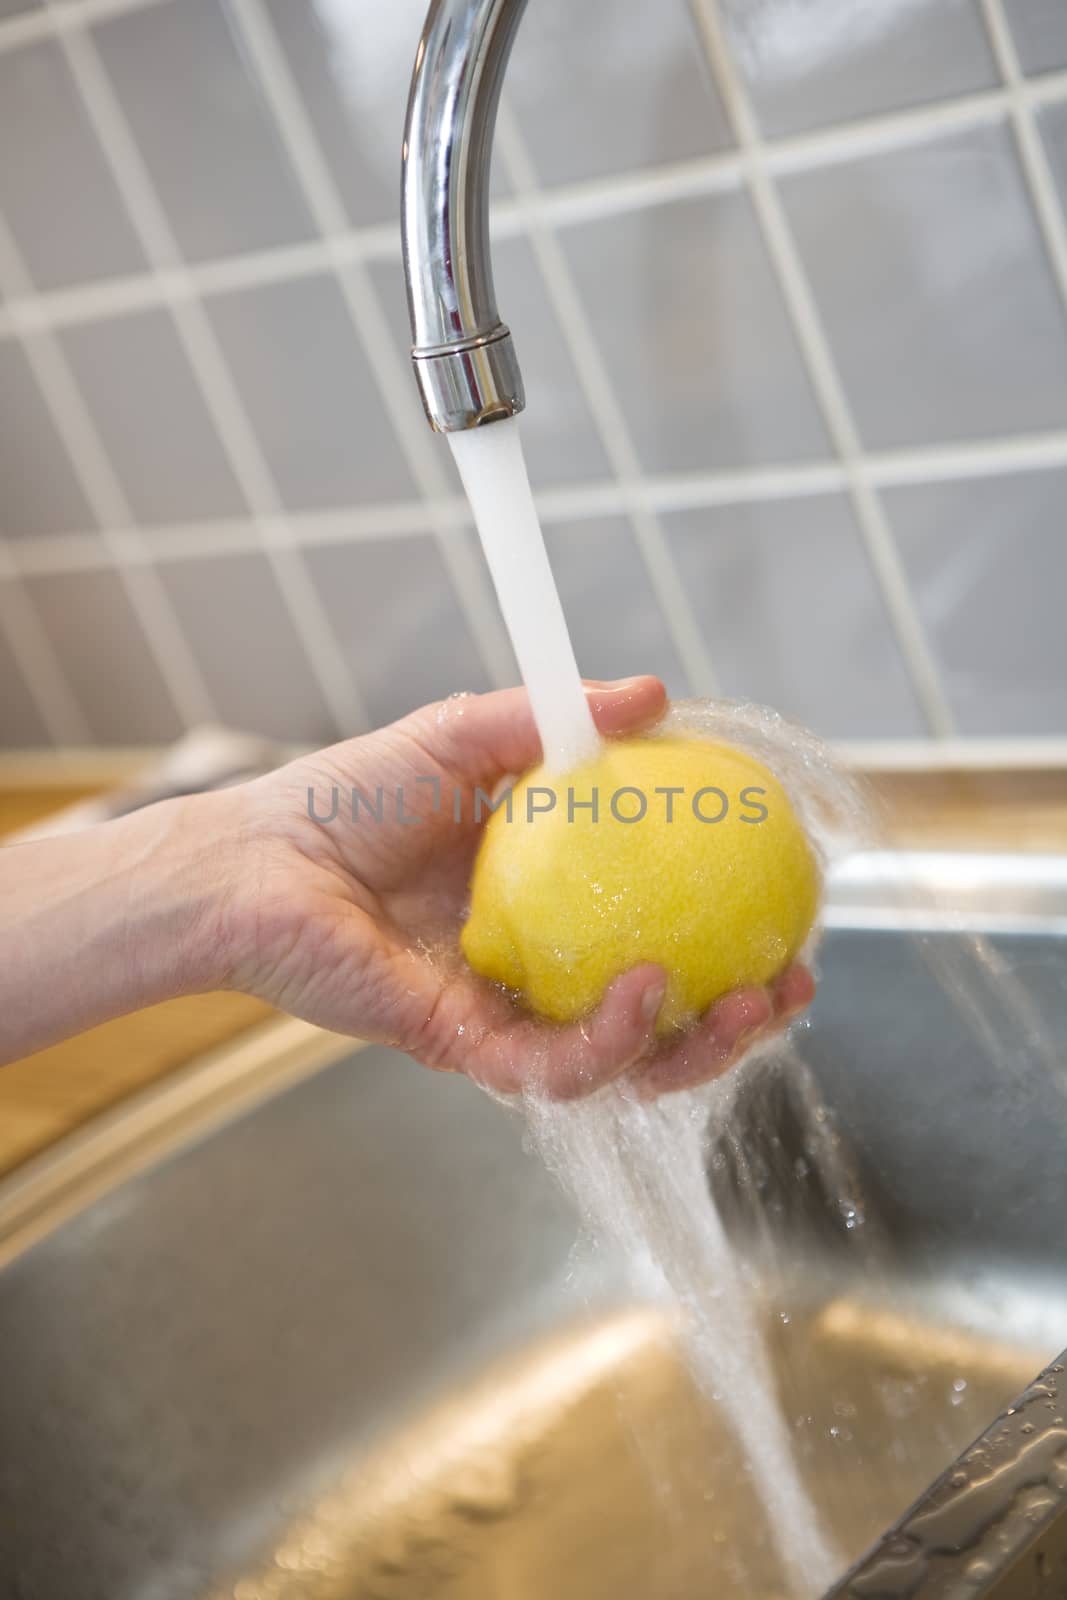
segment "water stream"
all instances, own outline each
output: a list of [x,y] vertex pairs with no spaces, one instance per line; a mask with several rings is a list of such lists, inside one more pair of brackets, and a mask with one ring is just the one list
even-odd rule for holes
[[552,771],[564,772],[595,755],[600,744],[585,698],[570,636],[549,562],[524,459],[518,420],[511,418],[480,428],[448,435],[473,514],[508,632],[530,697],[546,763]]

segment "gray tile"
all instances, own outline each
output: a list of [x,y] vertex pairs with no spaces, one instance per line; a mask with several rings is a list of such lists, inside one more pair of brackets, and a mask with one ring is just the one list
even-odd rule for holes
[[53,573],[23,580],[88,722],[93,738],[100,743],[120,745],[170,741],[181,733],[182,725],[118,575],[111,570],[79,573]]
[[1067,205],[1067,102],[1041,107],[1037,113],[1037,121],[1059,193],[1061,206]]
[[688,694],[688,684],[663,615],[650,588],[648,572],[628,523],[612,518],[550,526],[545,531],[546,542],[582,675],[607,680],[652,672],[664,680],[672,697]]
[[23,352],[13,340],[0,342],[0,533],[13,538],[85,530],[94,526],[93,516],[76,480],[68,456]]
[[[51,741],[28,688],[19,668],[1,623],[0,624],[0,748],[7,749],[31,748],[49,745]],[[12,595],[13,604],[20,605],[24,603],[20,594]],[[0,604],[0,617],[4,610]]]
[[194,260],[269,247],[310,237],[314,230],[272,119],[217,0],[168,0],[104,21],[93,30],[100,53],[185,256]]
[[1067,327],[1009,135],[1003,126],[993,126],[788,177],[781,190],[866,445],[889,448],[1060,426],[1067,420]]
[[1067,11],[1062,0],[1003,0],[1023,69],[1028,75],[1067,67]]
[[1063,598],[1067,588],[1067,470],[1060,469],[954,483],[895,488],[884,496],[921,615],[939,661],[962,732],[973,736],[1067,734],[1067,636],[1063,616]]
[[206,305],[258,436],[275,474],[284,503],[291,509],[318,508],[413,495],[414,487],[336,281],[318,276],[210,298]]
[[427,702],[456,691],[489,688],[436,544],[430,538],[420,536],[308,549],[306,560],[375,726],[384,724]]
[[823,456],[830,447],[748,198],[739,192],[659,206],[566,229],[561,238],[644,466],[656,472],[738,467]]
[[170,315],[162,311],[148,311],[106,321],[70,327],[60,335],[64,350],[97,429],[131,505],[135,519],[150,524],[240,514],[245,508],[243,497],[227,461]]
[[221,716],[228,725],[282,740],[321,743],[337,738],[337,731],[321,695],[273,573],[264,556],[248,554],[167,563],[160,566],[161,578]]
[[0,54],[0,103],[3,107],[3,137],[0,141],[0,206],[35,285],[44,290],[144,269],[145,260],[69,72],[54,42],[41,42]]
[[377,299],[396,347],[398,370],[402,370],[414,386],[414,379],[410,371],[411,336],[404,275],[401,265],[399,240],[395,258],[376,260],[368,263],[367,270]]
[[708,72],[685,0],[659,0],[654,6],[622,5],[614,0],[539,0],[526,11],[509,66],[506,92],[523,131],[541,181],[548,184],[591,178],[708,154],[731,143],[726,118]]
[[781,135],[933,102],[992,87],[999,80],[978,0],[873,0],[860,6],[837,0],[807,0],[802,7],[765,0],[728,0],[725,11],[733,52],[747,82],[762,130],[769,135]]
[[542,277],[530,245],[520,238],[501,241],[493,251],[500,313],[513,332],[521,362],[528,406],[522,418],[523,445],[531,477],[537,487],[597,479],[610,475],[609,465],[580,385],[570,351],[547,295]]
[[336,5],[293,4],[291,0],[265,0],[276,32],[283,46],[307,112],[353,226],[399,221],[400,150],[407,100],[415,54],[426,11],[425,0],[394,0],[386,7],[371,0]]
[[829,737],[865,738],[920,735],[925,730],[849,506],[844,497],[835,495],[670,514],[663,520],[725,695],[765,704]]

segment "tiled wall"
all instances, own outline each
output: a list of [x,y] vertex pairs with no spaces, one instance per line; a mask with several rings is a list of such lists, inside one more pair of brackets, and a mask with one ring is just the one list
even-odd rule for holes
[[[544,0],[529,0],[496,144],[497,286],[528,378],[527,450],[582,668],[594,677],[656,669],[674,690],[760,698],[838,738],[1067,733],[1067,2],[1061,0]],[[397,226],[398,145],[421,0],[0,0],[0,743],[159,742],[208,717],[289,739],[323,740],[389,718],[431,695],[513,681],[515,671],[445,446],[424,428],[408,366]]]

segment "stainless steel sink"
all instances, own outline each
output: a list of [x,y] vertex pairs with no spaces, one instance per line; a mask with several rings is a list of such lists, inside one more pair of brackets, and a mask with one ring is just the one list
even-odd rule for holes
[[[205,1065],[95,1127],[0,1189],[0,1591],[12,1600],[159,1600],[211,1596],[332,1600],[579,1600],[780,1594],[772,1544],[738,1444],[688,1380],[669,1314],[635,1299],[616,1260],[575,1256],[575,1217],[522,1141],[522,1123],[461,1079],[429,1075],[392,1051],[319,1041],[252,1067],[249,1047]],[[827,1187],[811,1143],[828,1137],[789,1064],[756,1064],[736,1094],[733,1135],[709,1150],[709,1178],[739,1249],[761,1264],[765,1315],[798,1459],[845,1569],[1067,1343],[1067,1278],[1062,1223],[1067,1192],[1067,956],[1063,862],[939,857],[868,859],[835,886],[814,1017],[796,1040],[835,1126],[851,1203]],[[944,883],[957,912],[947,922],[935,909]]]

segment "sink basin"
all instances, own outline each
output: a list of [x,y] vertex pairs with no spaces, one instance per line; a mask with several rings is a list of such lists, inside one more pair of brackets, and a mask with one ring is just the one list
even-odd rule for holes
[[[765,1517],[734,1436],[688,1378],[671,1312],[635,1296],[620,1260],[576,1251],[572,1209],[524,1145],[522,1122],[461,1079],[428,1074],[394,1051],[330,1042],[294,1073],[233,1075],[216,1062],[103,1124],[0,1189],[0,1591],[21,1600],[298,1600],[646,1599],[782,1594]],[[845,1570],[1067,1342],[1067,1278],[1060,1235],[1067,1193],[1067,1095],[1059,1072],[1067,1041],[1067,955],[1062,864],[944,856],[895,864],[892,889],[881,858],[841,883],[832,899],[814,1016],[795,1041],[832,1121],[850,1203],[831,1191],[810,1151],[828,1128],[790,1059],[752,1063],[736,1092],[731,1139],[711,1142],[708,1176],[737,1247],[761,1267],[761,1304],[799,1465]],[[950,921],[930,911],[943,880],[967,886]]]

